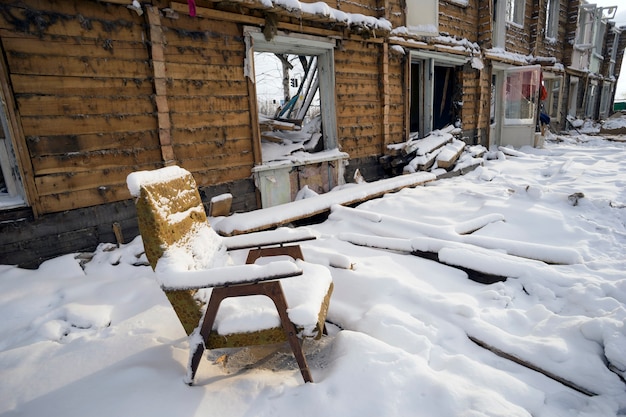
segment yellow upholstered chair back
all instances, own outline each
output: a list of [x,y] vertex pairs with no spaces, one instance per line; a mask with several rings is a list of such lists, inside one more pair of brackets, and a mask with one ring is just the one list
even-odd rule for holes
[[[192,248],[191,241],[197,234],[198,230],[215,233],[209,230],[202,230],[209,227],[205,211],[192,174],[176,166],[148,172],[138,172],[128,175],[128,185],[131,192],[135,197],[139,229],[144,245],[146,255],[153,269],[157,269],[157,264],[167,249],[173,246]],[[179,290],[173,291],[165,290],[166,294],[187,333],[191,334],[198,324],[202,314],[202,305],[194,297],[196,290]],[[212,254],[202,253],[204,266],[210,266]],[[217,252],[225,251],[225,248],[218,248]],[[189,264],[190,270],[194,266]],[[190,258],[195,257],[190,253]]]

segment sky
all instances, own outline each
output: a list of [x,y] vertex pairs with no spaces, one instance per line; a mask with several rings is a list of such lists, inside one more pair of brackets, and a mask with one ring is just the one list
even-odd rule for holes
[[[439,170],[421,174],[433,181],[351,207],[333,205],[329,218],[319,224],[297,227],[315,234],[317,239],[301,243],[305,260],[329,271],[335,284],[327,318],[328,336],[303,344],[314,382],[304,384],[290,350],[283,345],[260,349],[206,351],[193,388],[183,384],[189,352],[189,341],[146,259],[140,238],[121,245],[101,244],[93,254],[69,254],[47,261],[34,271],[0,264],[0,417],[43,415],[71,417],[122,416],[237,416],[423,417],[496,416],[517,417],[623,417],[626,413],[626,209],[626,136],[613,137],[616,141],[589,134],[598,130],[586,125],[570,135],[549,136],[544,148],[498,148],[479,154],[470,151],[461,157],[479,159],[482,165],[463,176],[434,179]],[[347,185],[337,192],[359,196],[377,187],[377,182]],[[485,284],[475,280],[475,271],[501,278]],[[214,225],[236,221],[237,216],[210,219]],[[625,117],[611,120],[612,127],[626,129]],[[256,216],[272,223],[269,209],[256,212]],[[234,263],[242,262],[246,251],[231,252]],[[322,196],[313,195],[307,199],[313,206]],[[396,177],[402,182],[419,173]],[[254,314],[246,324],[257,323]]]

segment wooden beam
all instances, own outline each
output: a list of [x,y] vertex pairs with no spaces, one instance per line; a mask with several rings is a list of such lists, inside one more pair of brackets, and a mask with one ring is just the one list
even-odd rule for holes
[[468,335],[469,339],[476,344],[481,347],[488,350],[501,357],[512,361],[527,368],[540,373],[576,391],[589,396],[596,396],[597,394],[570,381],[551,372],[541,368],[539,366],[506,352],[503,351],[475,337]]
[[161,25],[160,14],[159,9],[150,5],[146,5],[146,13],[149,25],[149,37],[151,41],[151,45],[155,92],[155,100],[157,108],[157,113],[159,140],[161,147],[161,155],[165,166],[175,164],[175,157],[171,137],[171,124],[169,108],[167,97],[167,89],[166,82],[167,78],[164,55],[165,42]]
[[385,41],[382,45],[382,90],[382,105],[383,137],[381,154],[385,154],[387,146],[390,142],[389,110],[390,106],[389,81],[389,44]]

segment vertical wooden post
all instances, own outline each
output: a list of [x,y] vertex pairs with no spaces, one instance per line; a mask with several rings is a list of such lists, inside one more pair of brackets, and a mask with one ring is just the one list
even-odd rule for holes
[[383,91],[382,116],[383,126],[382,131],[383,137],[382,146],[383,144],[382,154],[386,154],[387,146],[391,142],[389,120],[390,96],[389,75],[389,44],[386,38],[382,45],[382,83]]
[[146,5],[149,28],[149,37],[151,41],[151,54],[152,58],[155,92],[155,100],[157,108],[157,112],[159,136],[162,158],[165,166],[175,164],[175,159],[171,137],[171,126],[169,110],[169,106],[167,100],[167,82],[164,49],[165,44],[161,24],[160,13],[157,7]]
[[256,91],[255,80],[254,49],[253,38],[244,32],[246,50],[245,75],[247,83],[249,105],[250,111],[250,119],[252,138],[252,145],[255,166],[262,163],[261,142],[258,115],[258,105]]

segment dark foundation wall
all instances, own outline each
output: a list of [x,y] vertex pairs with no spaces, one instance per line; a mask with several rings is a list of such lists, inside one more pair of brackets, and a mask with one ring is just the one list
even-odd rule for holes
[[[42,262],[64,254],[95,251],[98,244],[108,242],[116,244],[117,240],[113,227],[113,223],[118,223],[122,231],[123,243],[128,243],[139,234],[135,207],[132,199],[123,201],[45,215],[35,219],[25,210],[14,212],[11,219],[11,213],[4,213],[0,228],[0,265],[17,265],[24,268],[37,268]],[[257,208],[255,188],[252,180],[242,180],[226,184],[199,188],[207,211],[211,197],[230,192],[233,196],[232,212],[253,210]]]

